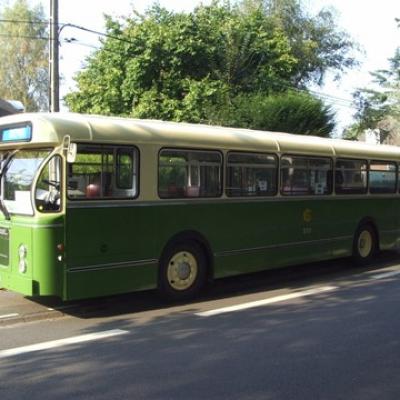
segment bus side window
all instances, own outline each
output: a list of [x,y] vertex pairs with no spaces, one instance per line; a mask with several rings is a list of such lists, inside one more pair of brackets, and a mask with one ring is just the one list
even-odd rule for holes
[[264,153],[252,153],[238,152],[230,151],[227,156],[227,171],[226,169],[227,181],[226,193],[228,197],[265,196],[274,196],[277,191],[277,182],[278,160],[276,155]]
[[362,194],[366,193],[367,189],[367,168],[368,164],[365,160],[349,159],[339,159],[336,161],[335,184],[335,189],[336,193],[341,194]]
[[138,151],[135,147],[131,146],[94,145],[90,144],[78,144],[78,151],[76,159],[74,163],[69,165],[68,182],[68,197],[71,199],[128,199],[134,198],[137,194]]
[[281,161],[281,193],[284,195],[294,196],[309,195],[328,195],[332,193],[332,160],[327,157],[282,156]]
[[396,188],[397,166],[395,162],[382,161],[371,161],[369,171],[369,187],[370,193],[374,194],[387,193],[396,193]]
[[213,197],[219,197],[222,192],[222,158],[219,152],[211,150],[204,151],[200,150],[174,149],[163,149],[160,153],[159,158],[158,181],[158,193],[160,197],[165,199],[172,198]]

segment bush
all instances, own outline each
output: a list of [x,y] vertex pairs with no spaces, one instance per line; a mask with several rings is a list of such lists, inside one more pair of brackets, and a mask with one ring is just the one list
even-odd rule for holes
[[230,104],[223,106],[210,118],[212,122],[223,125],[271,131],[276,131],[309,135],[315,135],[325,137],[329,137],[335,126],[334,119],[334,112],[320,100],[307,93],[293,92],[281,93],[267,96],[260,93],[256,94],[238,95]]

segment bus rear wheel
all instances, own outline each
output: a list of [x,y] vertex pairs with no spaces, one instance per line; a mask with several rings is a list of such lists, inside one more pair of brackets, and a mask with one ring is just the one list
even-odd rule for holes
[[369,224],[364,224],[359,227],[356,232],[354,237],[353,246],[353,257],[356,263],[360,265],[364,265],[371,261],[376,254],[378,248],[377,237],[374,228]]
[[163,297],[172,300],[186,300],[195,297],[200,291],[204,285],[206,280],[206,258],[201,247],[194,242],[189,242],[185,243],[178,243],[168,248],[162,257],[160,263],[158,289]]

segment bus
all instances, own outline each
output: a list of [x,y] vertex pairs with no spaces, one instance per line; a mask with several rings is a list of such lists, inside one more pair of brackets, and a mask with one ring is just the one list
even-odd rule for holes
[[64,300],[83,299],[157,288],[165,296],[174,299],[188,299],[197,294],[209,280],[273,268],[350,256],[360,263],[366,263],[380,250],[398,248],[400,240],[399,148],[308,136],[191,124],[57,113],[43,114],[38,113],[1,117],[0,125],[0,287],[31,296],[57,296]]

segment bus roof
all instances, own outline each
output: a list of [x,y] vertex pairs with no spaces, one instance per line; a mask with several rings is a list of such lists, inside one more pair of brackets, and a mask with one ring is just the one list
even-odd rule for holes
[[[67,134],[71,137],[71,141],[80,142],[131,144],[151,143],[163,147],[186,147],[204,149],[225,149],[255,152],[259,151],[314,155],[379,159],[400,161],[400,148],[395,146],[371,145],[361,142],[321,138],[321,137],[244,129],[195,124],[98,116],[69,113],[40,113],[30,114],[26,113],[0,118],[0,127],[16,124],[30,123],[32,127],[32,145],[60,145]],[[10,146],[10,143],[3,143],[0,147]]]

